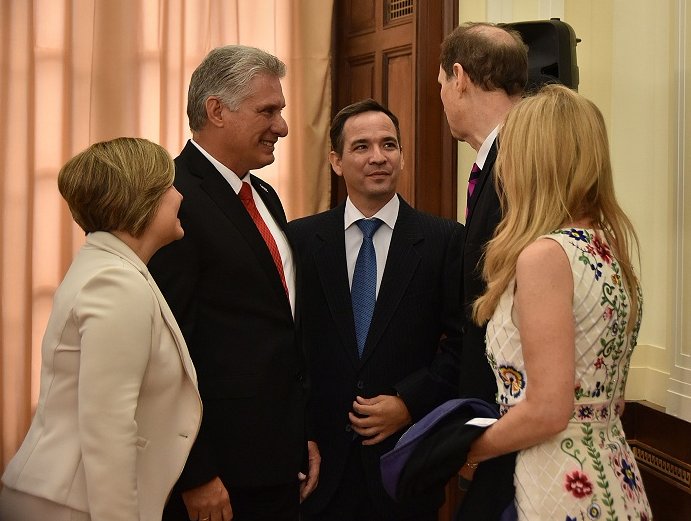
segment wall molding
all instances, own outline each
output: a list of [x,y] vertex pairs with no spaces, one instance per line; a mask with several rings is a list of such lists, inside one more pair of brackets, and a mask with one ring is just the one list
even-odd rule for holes
[[691,466],[652,447],[638,441],[632,440],[629,444],[638,463],[671,484],[690,494],[691,494]]
[[675,211],[676,210],[675,232],[674,273],[675,278],[673,330],[673,345],[674,351],[671,364],[666,407],[668,413],[691,422],[691,353],[691,332],[687,329],[686,320],[688,313],[687,303],[691,301],[691,287],[687,280],[691,274],[691,266],[686,266],[685,257],[687,243],[686,239],[691,233],[685,212],[686,201],[691,203],[685,192],[687,157],[691,157],[691,146],[686,142],[687,126],[690,122],[687,117],[687,83],[686,78],[688,61],[691,56],[687,53],[688,39],[688,0],[677,0],[676,5],[677,12],[675,18],[677,26],[676,36],[677,42],[676,84],[677,124],[676,158],[677,170]]

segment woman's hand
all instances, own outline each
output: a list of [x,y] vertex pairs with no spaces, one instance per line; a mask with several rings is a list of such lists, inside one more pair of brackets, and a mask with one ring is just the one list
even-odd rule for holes
[[471,461],[467,459],[463,466],[459,469],[458,473],[459,481],[459,488],[464,491],[468,490],[472,481],[477,468],[479,464]]

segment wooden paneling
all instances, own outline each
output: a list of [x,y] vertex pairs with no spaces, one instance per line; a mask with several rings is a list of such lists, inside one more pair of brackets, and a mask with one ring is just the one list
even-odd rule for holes
[[345,16],[340,21],[345,22],[345,25],[348,37],[374,32],[376,24],[376,4],[371,0],[349,0],[342,3],[345,10]]
[[636,457],[655,521],[691,520],[691,423],[685,421],[668,414],[651,404],[635,402],[627,402],[622,420],[627,439]]
[[413,68],[412,46],[408,45],[401,48],[389,51],[383,55],[383,82],[385,90],[382,94],[383,103],[399,117],[399,125],[401,133],[401,143],[403,147],[404,170],[398,184],[398,191],[411,205],[415,206],[415,194],[414,190],[415,182],[414,155],[415,131],[413,117],[413,88],[410,80]]
[[[335,61],[333,107],[333,114],[350,103],[370,96],[390,108],[399,117],[404,151],[405,173],[398,185],[399,191],[415,208],[456,219],[456,148],[447,126],[440,99],[437,81],[439,46],[444,36],[457,24],[457,2],[450,0],[335,0],[334,33],[334,55]],[[332,173],[332,207],[347,197],[345,187],[341,178]]]
[[344,90],[347,90],[349,98],[354,100],[371,97],[374,86],[374,78],[375,74],[374,67],[374,54],[351,58],[347,63],[346,70],[349,80]]

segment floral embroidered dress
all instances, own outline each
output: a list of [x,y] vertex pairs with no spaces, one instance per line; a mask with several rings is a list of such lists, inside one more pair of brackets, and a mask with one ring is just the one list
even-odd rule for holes
[[[624,285],[619,265],[601,235],[589,229],[563,229],[546,236],[561,245],[570,261],[574,282],[573,313],[575,328],[575,367],[574,412],[566,430],[541,444],[519,452],[514,477],[516,492],[515,502],[519,520],[580,521],[600,520],[607,521],[651,521],[652,516],[635,459],[625,439],[619,415],[622,407],[630,359],[636,341],[640,320],[630,334],[626,330],[630,309],[630,301]],[[523,399],[531,376],[526,374],[521,349],[520,332],[512,319],[515,280],[502,296],[495,312],[487,327],[487,356],[496,376],[498,389],[497,398],[503,412]]]

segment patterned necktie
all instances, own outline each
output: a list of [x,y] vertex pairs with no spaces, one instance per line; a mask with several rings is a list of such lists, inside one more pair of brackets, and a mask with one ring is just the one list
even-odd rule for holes
[[264,240],[274,261],[286,294],[289,294],[286,282],[280,253],[274,238],[258,210],[254,201],[251,187],[249,183],[243,181],[239,194],[240,199],[247,210]]
[[465,214],[467,223],[470,213],[470,202],[472,195],[474,191],[480,175],[481,170],[475,162],[472,167],[471,172],[469,178],[467,190],[467,197],[466,212]]
[[376,301],[377,270],[376,255],[372,237],[383,221],[375,219],[360,219],[356,223],[363,233],[363,240],[357,258],[354,270],[351,289],[351,296],[358,352],[359,358],[362,356]]

